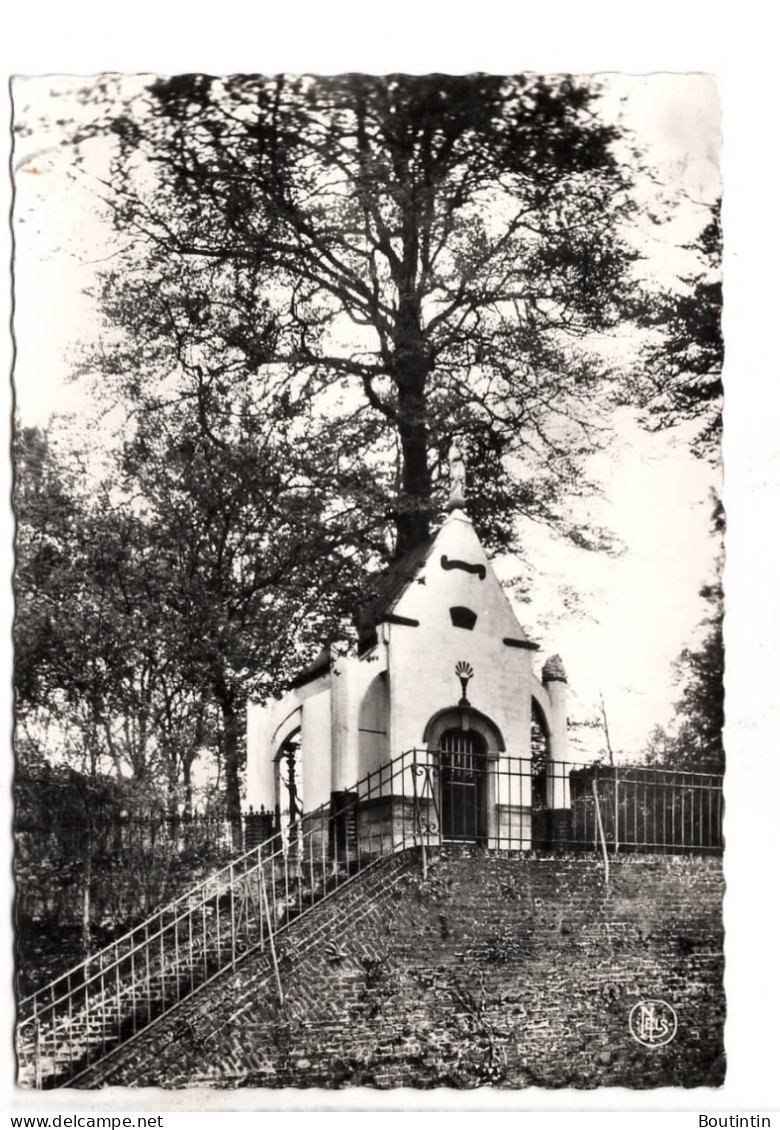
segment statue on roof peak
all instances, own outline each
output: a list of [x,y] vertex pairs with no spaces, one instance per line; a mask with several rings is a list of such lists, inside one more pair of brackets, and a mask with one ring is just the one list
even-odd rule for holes
[[466,471],[464,459],[457,438],[454,438],[450,446],[449,455],[449,468],[450,490],[447,510],[465,509]]

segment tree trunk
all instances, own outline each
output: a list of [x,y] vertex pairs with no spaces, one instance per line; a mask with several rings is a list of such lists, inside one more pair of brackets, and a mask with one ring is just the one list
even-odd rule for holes
[[185,820],[190,820],[193,813],[192,767],[192,762],[187,755],[181,762],[184,791],[183,813]]
[[426,383],[432,364],[421,327],[421,315],[415,299],[402,299],[398,312],[393,372],[398,394],[398,428],[402,457],[401,490],[396,519],[398,537],[396,550],[398,557],[408,552],[429,536],[432,512],[431,499],[431,479],[428,462],[427,396]]
[[431,483],[427,460],[427,429],[425,421],[425,395],[407,392],[399,393],[399,431],[402,459],[401,492],[396,522],[397,528],[397,555],[401,556],[413,549],[429,536],[431,513]]
[[235,707],[234,698],[223,684],[216,689],[217,697],[222,715],[224,746],[225,788],[227,807],[227,817],[232,829],[233,848],[240,851],[242,844],[240,777],[240,756],[241,718]]

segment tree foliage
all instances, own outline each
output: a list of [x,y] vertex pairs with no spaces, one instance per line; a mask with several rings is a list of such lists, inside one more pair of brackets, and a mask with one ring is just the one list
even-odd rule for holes
[[683,650],[679,662],[683,695],[677,704],[682,720],[677,733],[677,751],[681,766],[714,772],[724,772],[725,758],[723,743],[724,709],[724,651],[722,633],[722,612],[711,619],[709,630],[700,648]]
[[39,429],[20,429],[16,438],[16,477],[14,499],[17,522],[17,561],[15,577],[17,612],[14,628],[16,708],[21,720],[40,714],[56,722],[66,745],[71,732],[83,758],[80,767],[92,778],[107,765],[130,768],[139,780],[152,774],[153,723],[152,690],[157,661],[153,635],[148,631],[139,597],[136,563],[142,529],[135,514],[116,505],[109,484],[85,483],[81,475],[83,464],[77,452],[61,453]]
[[[706,601],[707,613],[702,625],[702,640],[697,646],[683,649],[675,664],[676,679],[681,693],[676,705],[676,718],[673,726],[665,730],[659,725],[651,736],[646,751],[648,761],[659,766],[722,774],[725,770],[725,753],[723,741],[725,689],[725,655],[723,635],[724,606],[722,586],[719,579],[700,588],[700,595]],[[723,507],[717,502],[712,522],[715,533],[722,538],[724,528]]]
[[717,462],[720,458],[723,388],[721,376],[723,362],[722,305],[720,202],[711,209],[710,218],[687,250],[691,252],[697,265],[696,271],[682,278],[678,289],[665,291],[646,305],[640,319],[655,331],[652,342],[643,353],[640,403],[644,405],[646,422],[653,430],[664,429],[688,422],[698,425],[692,448],[697,455]]
[[648,762],[661,767],[676,768],[701,772],[720,773],[725,772],[725,755],[723,743],[724,708],[724,653],[720,620],[713,620],[702,644],[696,648],[684,649],[677,661],[677,672],[682,692],[677,704],[678,717],[675,726],[666,730],[658,726],[652,734],[646,750]]
[[356,601],[365,559],[352,548],[360,535],[345,499],[333,499],[330,465],[338,456],[332,445],[322,442],[314,449],[298,440],[305,424],[283,405],[275,420],[212,389],[207,408],[196,397],[162,413],[154,406],[140,413],[134,433],[122,450],[122,465],[126,483],[139,497],[145,539],[143,561],[144,604],[155,609],[161,637],[159,651],[174,680],[167,690],[183,689],[218,708],[228,809],[234,819],[238,818],[246,698],[262,699],[285,688],[312,647],[339,629]]
[[20,716],[55,721],[80,768],[92,777],[106,770],[131,777],[139,789],[153,782],[169,808],[192,805],[191,770],[198,753],[209,749],[221,772],[228,815],[238,824],[247,697],[263,698],[284,688],[313,647],[340,630],[355,604],[368,550],[356,554],[360,533],[346,499],[334,494],[330,467],[338,457],[335,436],[314,449],[298,441],[307,424],[280,402],[276,420],[212,389],[208,404],[186,396],[160,412],[156,388],[149,405],[138,403],[134,425],[115,452],[115,465],[107,479],[85,491],[78,488],[78,466],[54,458],[45,435],[35,429],[20,429],[17,445],[18,560],[15,682]]

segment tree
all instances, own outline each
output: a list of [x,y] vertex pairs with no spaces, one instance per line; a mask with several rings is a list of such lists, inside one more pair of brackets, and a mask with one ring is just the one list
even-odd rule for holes
[[701,645],[683,650],[676,665],[682,693],[676,705],[678,715],[675,727],[667,730],[656,726],[646,749],[648,763],[661,767],[722,774],[725,770],[725,755],[723,743],[724,708],[724,653],[722,635],[722,614],[711,618],[709,629]]
[[[716,582],[703,585],[699,593],[707,603],[707,615],[702,623],[703,637],[699,646],[683,649],[675,664],[677,681],[682,693],[676,704],[677,713],[674,726],[666,730],[659,726],[653,731],[646,749],[647,761],[660,766],[712,773],[723,773],[725,769],[725,753],[723,741],[725,685],[725,654],[723,636],[724,603],[722,586],[719,577]],[[716,500],[713,516],[713,530],[721,538],[724,530],[723,506]]]
[[[721,374],[723,360],[720,201],[711,208],[708,221],[688,250],[696,257],[700,270],[681,280],[682,290],[664,292],[645,312],[646,324],[663,331],[646,350],[642,395],[647,425],[654,431],[693,422],[699,425],[692,447],[694,454],[718,464],[720,457],[723,387]],[[707,602],[708,612],[703,624],[703,640],[697,647],[684,649],[676,661],[676,677],[682,693],[676,705],[677,719],[672,729],[655,728],[646,747],[647,760],[654,764],[703,772],[724,773],[725,753],[723,744],[725,656],[723,638],[723,592],[720,578],[725,518],[721,501],[715,497],[712,521],[713,533],[720,545],[717,581],[702,586],[699,595]]]
[[708,633],[699,648],[683,650],[678,663],[683,693],[677,705],[681,718],[676,737],[675,761],[682,767],[721,774],[725,769],[725,756],[723,744],[724,709],[724,652],[722,634],[722,611],[711,618]]
[[218,709],[228,814],[235,825],[240,818],[240,778],[247,697],[264,698],[283,689],[298,670],[306,652],[339,629],[354,606],[365,561],[352,547],[361,535],[344,503],[334,508],[329,467],[337,455],[332,446],[322,442],[315,448],[293,442],[304,423],[279,401],[275,420],[212,388],[207,402],[186,398],[165,412],[149,409],[138,413],[136,430],[121,452],[126,493],[142,500],[144,556],[137,564],[145,607],[153,611],[159,632],[160,692],[167,711],[170,694],[177,690]]
[[13,456],[15,469],[14,504],[17,522],[14,586],[16,598],[14,629],[14,685],[16,710],[23,713],[47,702],[51,679],[51,668],[57,657],[57,646],[53,642],[56,593],[67,587],[71,574],[72,548],[80,518],[74,478],[68,474],[53,450],[47,434],[37,428],[17,428],[14,433]]
[[187,75],[153,81],[141,97],[104,101],[104,83],[93,96],[96,134],[111,130],[119,142],[106,190],[117,229],[133,243],[121,270],[107,277],[103,296],[108,323],[142,340],[135,364],[112,365],[125,395],[171,371],[159,363],[174,347],[177,365],[211,388],[217,372],[254,385],[257,408],[271,396],[322,402],[346,429],[342,449],[359,456],[363,434],[372,434],[375,462],[374,521],[377,529],[393,525],[399,555],[425,538],[442,491],[441,468],[454,435],[467,449],[474,517],[488,546],[514,545],[518,515],[544,521],[586,545],[602,544],[601,532],[577,526],[567,515],[566,498],[588,490],[580,465],[601,439],[593,396],[610,370],[588,336],[614,327],[623,313],[634,258],[620,228],[633,216],[630,172],[616,155],[617,130],[596,117],[594,85],[564,77],[353,75],[326,78]]
[[[15,646],[15,687],[18,712],[23,716],[39,711],[54,717],[61,726],[75,723],[91,777],[105,760],[119,769],[123,760],[138,779],[147,774],[150,738],[148,709],[154,661],[132,590],[131,571],[140,534],[138,519],[115,504],[110,483],[85,483],[80,472],[83,465],[77,451],[65,454],[52,447],[49,436],[38,429],[20,429],[16,436],[16,476],[14,499],[17,521],[17,542]],[[116,718],[123,719],[121,733],[115,732]]]
[[115,466],[106,480],[83,493],[66,465],[54,459],[44,436],[35,430],[20,431],[17,456],[19,544],[16,682],[20,709],[55,719],[62,734],[70,731],[78,767],[92,780],[106,770],[131,778],[137,791],[155,788],[169,812],[191,801],[191,767],[197,752],[210,743],[223,771],[227,813],[238,833],[246,699],[280,691],[297,671],[307,650],[338,630],[355,603],[365,561],[352,547],[361,538],[342,497],[334,500],[329,468],[336,458],[335,439],[314,448],[294,443],[306,423],[279,401],[275,420],[213,389],[207,403],[185,397],[166,411],[139,404],[134,428],[114,453]]
[[64,764],[81,781],[78,830],[69,829],[80,865],[79,873],[82,902],[82,945],[85,952],[90,950],[96,863],[106,828],[105,806],[100,802],[108,783],[126,778],[125,805],[132,811],[167,805],[166,774],[160,771],[156,711],[156,682],[160,662],[153,634],[144,622],[131,578],[140,529],[137,518],[114,504],[108,484],[85,484],[78,452],[63,453],[47,433],[26,427],[15,433],[16,475],[14,497],[17,522],[17,561],[14,582],[17,611],[14,627],[17,768],[21,774],[48,772],[53,763]]
[[656,332],[643,355],[642,393],[640,399],[644,406],[646,423],[653,430],[670,428],[685,422],[698,423],[698,430],[691,449],[698,455],[716,462],[720,459],[723,386],[721,376],[723,360],[721,260],[722,256],[722,235],[720,225],[720,204],[719,200],[710,210],[709,219],[694,241],[687,246],[697,266],[696,271],[682,278],[678,289],[664,291],[638,313],[639,319]]

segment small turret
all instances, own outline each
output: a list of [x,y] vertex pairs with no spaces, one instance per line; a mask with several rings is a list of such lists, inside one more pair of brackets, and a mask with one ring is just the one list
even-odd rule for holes
[[571,806],[567,763],[568,759],[568,743],[567,706],[568,688],[566,672],[560,656],[556,654],[547,658],[542,671],[542,683],[549,697],[549,738],[548,755],[555,768],[548,776],[547,803],[551,813],[552,840],[567,840],[570,830]]
[[565,669],[560,656],[556,654],[548,658],[545,663],[542,670],[542,681],[544,685],[554,682],[560,682],[567,683],[567,678]]

